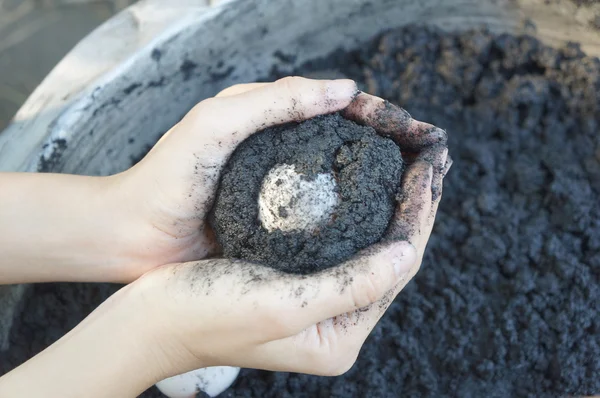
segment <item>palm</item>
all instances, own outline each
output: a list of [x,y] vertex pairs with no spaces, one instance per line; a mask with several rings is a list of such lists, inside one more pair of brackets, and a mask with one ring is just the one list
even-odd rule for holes
[[[154,249],[154,255],[166,263],[200,260],[215,252],[218,246],[208,220],[211,203],[206,201],[206,194],[200,186],[197,194],[183,192],[166,201],[167,205],[159,206],[151,226],[156,230],[149,243]],[[188,185],[194,185],[193,181],[188,181]],[[215,189],[209,186],[205,190]]]

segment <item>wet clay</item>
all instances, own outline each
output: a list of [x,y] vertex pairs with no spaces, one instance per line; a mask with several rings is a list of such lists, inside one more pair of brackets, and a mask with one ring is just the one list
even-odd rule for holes
[[[306,274],[330,267],[345,261],[358,251],[379,241],[387,228],[394,212],[403,166],[400,149],[392,140],[378,136],[372,128],[359,125],[336,114],[311,119],[306,122],[267,129],[252,136],[239,145],[231,157],[223,172],[214,207],[213,224],[218,241],[222,245],[225,257],[242,259],[266,265],[287,272]],[[277,197],[279,205],[259,207],[259,198],[266,185],[271,188],[274,196],[281,189],[297,191],[283,198]],[[316,217],[310,213],[311,209],[318,209],[323,202],[328,202],[327,214],[311,223],[301,222]],[[263,221],[266,217],[273,218],[278,228],[270,230]],[[296,229],[288,222],[292,216],[303,218]],[[331,194],[315,196],[315,190],[329,190]]]

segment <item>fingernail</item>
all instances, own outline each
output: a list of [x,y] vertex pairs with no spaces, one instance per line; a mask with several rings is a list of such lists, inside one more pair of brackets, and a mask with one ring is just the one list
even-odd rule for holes
[[441,174],[445,166],[448,154],[448,148],[441,145],[437,145],[435,150],[434,148],[434,153],[432,161],[434,168],[435,172]]
[[357,84],[353,80],[347,79],[340,79],[336,80],[330,80],[327,84],[327,88],[329,96],[338,99],[354,99],[360,92],[358,89]]
[[451,168],[453,164],[453,160],[450,155],[449,157],[448,155],[445,167],[443,174],[444,178],[445,177]]
[[411,245],[407,243],[402,243],[400,244],[396,244],[392,249],[392,263],[397,280],[398,281],[405,280],[412,269],[416,260],[416,252],[415,248]]
[[429,184],[430,188],[433,183],[433,165],[429,163],[425,163],[427,164],[426,174],[427,173]]

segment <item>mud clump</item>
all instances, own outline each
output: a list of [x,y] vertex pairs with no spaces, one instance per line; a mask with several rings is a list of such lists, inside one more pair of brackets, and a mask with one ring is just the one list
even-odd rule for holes
[[360,250],[380,241],[394,212],[403,165],[400,149],[392,140],[378,136],[372,128],[359,125],[336,114],[316,118],[302,123],[270,128],[251,136],[238,147],[224,169],[214,207],[213,224],[217,238],[223,248],[225,257],[242,259],[263,264],[287,272],[306,274],[339,264]]

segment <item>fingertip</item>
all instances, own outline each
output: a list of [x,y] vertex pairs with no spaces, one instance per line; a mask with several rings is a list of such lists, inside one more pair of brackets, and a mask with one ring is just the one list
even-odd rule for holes
[[448,154],[446,164],[444,169],[443,176],[445,177],[451,168],[453,164],[453,160],[451,156],[449,155]]
[[417,252],[415,247],[410,243],[406,241],[398,241],[389,244],[386,255],[393,268],[395,278],[394,285],[405,278],[411,272],[415,265],[417,260]]
[[421,152],[418,157],[418,160],[427,162],[433,165],[435,171],[441,171],[443,168],[446,162],[448,154],[448,149],[447,145],[442,143],[438,143],[429,147]]
[[385,101],[378,97],[357,90],[357,91],[350,104],[343,111],[343,116],[360,124],[365,125],[370,125],[371,121],[378,110],[382,109],[385,105]]
[[411,243],[407,241],[396,241],[391,244],[393,250],[396,254],[400,254],[404,257],[406,262],[410,263],[414,263],[417,259],[417,251],[415,246]]
[[360,92],[355,81],[350,79],[338,79],[336,80],[330,80],[326,82],[326,96],[328,101],[326,105],[330,106],[332,105],[339,109],[339,105],[329,103],[330,100],[343,103],[342,107],[346,107],[358,96]]
[[405,178],[411,178],[410,183],[416,184],[419,180],[426,181],[428,186],[431,186],[433,178],[434,171],[434,167],[432,163],[425,160],[419,159],[409,166],[405,173]]
[[443,144],[447,144],[448,137],[446,131],[438,127],[434,127],[429,133],[431,140],[432,143]]

